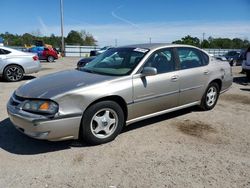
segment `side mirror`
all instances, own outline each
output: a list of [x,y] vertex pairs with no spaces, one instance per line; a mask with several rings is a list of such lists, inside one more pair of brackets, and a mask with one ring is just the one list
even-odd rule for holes
[[153,67],[144,67],[142,71],[142,75],[145,76],[152,76],[157,74],[157,69]]

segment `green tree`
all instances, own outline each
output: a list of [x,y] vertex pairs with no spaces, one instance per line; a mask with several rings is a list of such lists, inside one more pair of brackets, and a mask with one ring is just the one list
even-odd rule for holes
[[22,45],[32,45],[34,40],[34,36],[28,33],[26,33],[22,35],[22,39],[23,41]]
[[213,38],[211,35],[206,41],[206,39],[200,43],[199,39],[196,37],[192,37],[189,35],[184,37],[180,40],[173,41],[173,43],[178,44],[187,44],[196,46],[200,46],[203,48],[221,48],[228,49],[233,48],[237,49],[246,48],[250,46],[250,42],[246,39],[243,40],[239,38],[229,39],[231,38]]
[[84,40],[82,38],[81,33],[73,30],[71,30],[68,34],[66,38],[66,43],[69,44],[82,45],[84,44]]
[[97,41],[95,39],[91,34],[86,32],[85,30],[81,30],[80,33],[81,36],[83,40],[83,45],[88,46],[95,46]]
[[180,40],[174,41],[171,43],[178,44],[184,44],[191,45],[199,47],[200,45],[200,40],[196,37],[192,37],[189,35],[188,35],[184,37]]
[[204,48],[210,48],[210,44],[208,40],[206,40],[206,39],[201,42],[201,47]]

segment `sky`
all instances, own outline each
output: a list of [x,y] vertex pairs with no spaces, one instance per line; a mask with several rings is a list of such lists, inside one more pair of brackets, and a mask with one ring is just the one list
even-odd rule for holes
[[[250,0],[63,0],[64,9],[64,35],[66,36],[71,30],[75,30],[79,31],[84,30],[94,36],[97,40],[99,46],[111,45],[115,45],[115,41],[120,45],[139,43],[156,42],[171,42],[179,39],[187,35],[195,36],[201,39],[204,33],[204,38],[213,37],[222,37],[247,39],[250,40]],[[60,0],[1,0],[0,6],[1,12],[0,33],[8,32],[16,34],[33,33],[40,31],[41,35],[48,36],[52,34],[61,35],[60,14]]]

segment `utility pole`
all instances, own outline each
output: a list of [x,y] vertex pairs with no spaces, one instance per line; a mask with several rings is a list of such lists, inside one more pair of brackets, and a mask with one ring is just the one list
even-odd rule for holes
[[150,45],[151,43],[152,38],[150,36],[149,41]]
[[205,47],[202,45],[204,45],[205,33],[203,31],[202,35],[202,39],[201,48]]
[[119,40],[115,39],[115,47],[117,47],[118,41]]
[[63,21],[64,23],[63,12],[63,0],[60,0],[60,9],[61,23],[61,54],[63,58],[65,55],[65,51],[64,38],[63,25],[64,25]]

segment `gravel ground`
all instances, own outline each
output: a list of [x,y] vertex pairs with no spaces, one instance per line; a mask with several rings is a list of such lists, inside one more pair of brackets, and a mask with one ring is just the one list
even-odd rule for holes
[[220,97],[217,105],[212,111],[204,112],[191,108],[153,118],[128,126],[113,142],[102,145],[91,147],[76,141],[52,142],[40,141],[26,137],[14,129],[6,113],[6,103],[13,91],[27,80],[54,72],[62,70],[75,68],[78,58],[63,58],[54,63],[42,62],[43,71],[31,76],[26,76],[24,81],[16,83],[8,83],[0,80],[0,187],[6,188],[13,187],[24,188],[31,187],[108,187],[179,187],[250,187],[250,85],[243,74],[239,74],[241,67],[234,67],[234,82],[232,88]]

